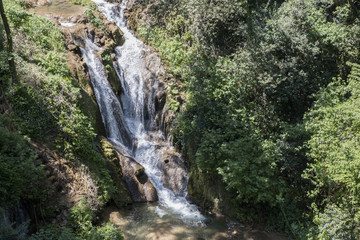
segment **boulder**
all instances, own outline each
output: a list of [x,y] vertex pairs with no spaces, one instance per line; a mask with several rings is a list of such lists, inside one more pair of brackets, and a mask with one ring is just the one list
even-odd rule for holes
[[112,22],[107,20],[104,20],[105,25],[106,29],[108,32],[110,38],[114,41],[116,46],[122,46],[125,41],[125,40],[124,36],[122,32],[115,23]]
[[162,180],[164,186],[170,189],[177,195],[184,196],[186,192],[186,188],[187,184],[188,174],[186,170],[185,162],[178,153],[173,150],[165,150],[160,154],[161,158],[158,163],[158,167],[163,171]]
[[27,2],[29,5],[29,7],[35,7],[48,5],[48,0],[27,0]]
[[148,177],[143,166],[135,161],[132,157],[125,155],[120,147],[114,147],[118,150],[117,153],[118,157],[120,160],[120,166],[121,164],[123,174],[125,178],[126,183],[131,194],[132,200],[135,202],[151,202],[158,201],[158,197],[157,192],[155,188]]
[[119,159],[116,151],[113,146],[105,137],[101,137],[100,142],[103,154],[107,160],[106,165],[113,180],[114,184],[115,190],[111,196],[117,207],[121,208],[122,207],[128,205],[132,203],[132,199],[130,193],[127,188],[124,176],[123,177],[122,169],[120,163],[120,159]]

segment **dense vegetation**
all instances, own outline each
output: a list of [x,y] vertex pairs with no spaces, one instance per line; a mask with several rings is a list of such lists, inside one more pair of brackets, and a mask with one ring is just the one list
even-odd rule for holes
[[[220,176],[227,189],[228,199],[215,193],[205,201],[226,205],[225,200],[232,203],[231,213],[238,219],[258,222],[265,221],[269,227],[285,230],[296,239],[358,239],[360,235],[359,168],[359,97],[360,3],[356,1],[310,0],[263,1],[229,0],[194,0],[190,1],[170,0],[164,1],[148,0],[139,2],[130,12],[131,26],[137,29],[142,38],[156,48],[171,72],[185,89],[187,101],[180,112],[175,134],[178,146],[189,158],[197,181],[199,174],[211,183]],[[170,98],[168,107],[179,107]],[[147,17],[141,22],[143,8]]]
[[[108,159],[99,148],[95,138],[97,134],[94,129],[95,123],[93,116],[87,116],[85,110],[80,107],[90,103],[82,103],[84,92],[80,87],[79,80],[72,76],[67,65],[68,57],[63,35],[55,23],[47,19],[27,12],[25,0],[4,0],[5,12],[12,31],[11,37],[14,43],[14,52],[9,52],[7,48],[5,34],[2,21],[0,25],[0,93],[1,100],[0,131],[0,210],[1,214],[0,225],[0,239],[24,239],[26,232],[31,233],[40,228],[39,232],[30,236],[32,240],[53,239],[123,239],[122,233],[109,223],[105,223],[101,226],[97,226],[96,212],[108,203],[121,195],[110,175]],[[52,220],[63,203],[59,202],[56,195],[58,191],[45,176],[46,172],[42,158],[37,155],[33,145],[41,144],[51,151],[66,159],[72,168],[81,173],[87,184],[86,197],[71,208],[67,225],[61,228],[53,225],[44,225]],[[33,221],[20,224],[9,222],[3,213],[18,209],[21,204],[32,206],[30,216]],[[15,58],[18,82],[11,81],[11,74],[8,63],[9,58]]]
[[[142,38],[159,52],[176,82],[169,82],[167,107],[179,113],[173,132],[177,146],[189,160],[191,167],[190,191],[204,207],[220,210],[239,220],[266,224],[268,228],[285,231],[295,239],[359,239],[360,233],[360,35],[360,4],[358,0],[271,0],[267,1],[225,0],[144,0],[135,2],[129,14],[130,24]],[[82,107],[84,93],[77,79],[70,73],[63,35],[53,22],[28,12],[24,0],[4,0],[5,10],[12,32],[15,52],[9,52],[3,23],[0,24],[0,215],[23,204],[31,204],[35,213],[31,218],[42,219],[41,223],[27,222],[17,225],[0,218],[0,239],[24,239],[24,233],[38,231],[31,236],[30,240],[51,239],[122,239],[122,234],[109,223],[98,224],[96,212],[119,195],[108,167],[109,163],[96,140],[95,121]],[[41,143],[69,162],[87,176],[93,190],[70,209],[66,226],[45,225],[39,230],[40,226],[54,218],[57,206],[51,204],[57,192],[47,179],[43,163],[33,147]],[[92,25],[106,32],[105,25],[95,13],[97,8],[87,0],[70,0],[75,4],[90,5],[86,13]],[[15,60],[18,81],[12,81],[14,70],[8,64],[10,60]],[[178,99],[187,99],[182,106]],[[214,191],[203,194],[206,188]],[[225,189],[212,188],[219,185]]]

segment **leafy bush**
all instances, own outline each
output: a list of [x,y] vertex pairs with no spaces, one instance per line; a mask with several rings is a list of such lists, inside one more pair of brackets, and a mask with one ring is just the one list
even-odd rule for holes
[[94,7],[91,7],[85,10],[85,13],[88,17],[89,18],[92,25],[100,29],[105,33],[107,34],[107,31],[105,26],[103,22],[100,17],[96,16],[94,13],[94,9],[98,9],[97,8],[96,4]]
[[46,138],[51,145],[55,145],[65,157],[76,162],[80,162],[88,166],[92,177],[99,188],[98,197],[101,203],[105,204],[110,198],[112,191],[112,180],[106,168],[105,160],[101,154],[97,152],[92,143],[95,139],[96,134],[92,125],[92,121],[80,110],[81,92],[76,81],[70,74],[67,64],[67,57],[64,38],[59,27],[50,20],[27,12],[24,5],[11,1],[6,1],[5,7],[10,20],[10,24],[15,28],[16,37],[22,40],[22,44],[26,45],[26,49],[16,48],[24,51],[18,52],[17,62],[19,75],[24,83],[12,86],[6,95],[11,103],[16,123],[21,133],[38,140]]
[[87,5],[90,6],[95,4],[90,0],[70,0],[73,4],[85,6]]
[[87,204],[84,198],[80,199],[71,209],[69,217],[69,222],[70,226],[83,236],[89,232],[92,228],[93,227],[92,223],[94,220],[94,216],[95,218],[93,211]]
[[360,232],[360,215],[358,209],[354,208],[350,205],[347,206],[342,204],[339,206],[335,204],[328,204],[325,209],[321,212],[317,212],[314,219],[314,223],[318,226],[317,232],[317,236],[310,236],[318,239],[350,240],[356,239]]
[[81,199],[77,204],[72,207],[69,217],[69,223],[78,234],[82,236],[83,239],[96,240],[122,240],[123,238],[122,232],[114,227],[110,222],[105,223],[101,226],[94,226],[93,224],[95,217],[93,210],[87,205],[85,199]]
[[44,227],[30,237],[29,240],[81,240],[81,238],[74,234],[69,228],[65,227],[60,228],[54,225],[49,225]]
[[[305,216],[313,200],[305,195],[315,184],[314,195],[330,202],[330,197],[323,194],[328,193],[340,205],[340,198],[346,196],[348,201],[357,201],[357,167],[358,145],[356,132],[358,105],[355,100],[333,107],[340,101],[352,92],[336,85],[326,88],[305,121],[303,116],[313,104],[315,96],[337,76],[346,77],[350,70],[345,61],[359,62],[359,3],[355,2],[319,0],[255,1],[189,1],[185,3],[177,0],[161,1],[149,0],[140,2],[150,16],[151,24],[139,21],[138,31],[141,37],[155,47],[168,66],[171,73],[181,80],[186,92],[187,102],[180,114],[178,124],[175,130],[177,144],[191,161],[193,168],[205,175],[220,174],[230,193],[237,201],[235,207],[239,217],[246,211],[246,216],[253,209],[267,209],[271,211],[269,221],[276,222],[281,229],[287,229],[293,237],[306,235],[308,224],[298,223],[308,221],[314,215]],[[320,203],[319,214],[314,214],[322,219],[326,203]],[[322,101],[328,101],[331,107],[318,108]],[[339,93],[333,94],[334,89],[344,93],[338,98]],[[334,164],[335,159],[341,159],[341,164]],[[352,203],[356,210],[358,203]],[[168,95],[172,95],[172,85]],[[303,174],[309,163],[309,169]],[[172,101],[167,104],[173,106]]]
[[121,231],[115,228],[113,224],[108,222],[108,223],[103,224],[101,227],[96,227],[93,231],[92,230],[88,239],[93,240],[120,240],[124,239],[123,235]]
[[0,203],[6,203],[10,205],[16,204],[21,198],[30,200],[31,199],[41,199],[44,190],[43,186],[44,174],[40,167],[36,167],[34,161],[37,157],[31,149],[28,142],[28,139],[15,132],[9,130],[10,124],[8,117],[0,116]]
[[360,184],[360,177],[358,169],[360,168],[359,130],[360,104],[359,106],[360,94],[360,86],[359,82],[360,76],[360,65],[351,63],[352,71],[346,82],[341,79],[338,79],[329,85],[318,97],[318,99],[311,111],[306,116],[306,127],[312,134],[308,144],[310,150],[308,154],[315,160],[309,165],[304,174],[304,177],[312,181],[314,185],[314,189],[309,191],[309,195],[314,198],[313,206],[315,217],[314,222],[318,226],[317,235],[320,239],[352,239],[359,234],[360,224],[360,200],[359,196]]

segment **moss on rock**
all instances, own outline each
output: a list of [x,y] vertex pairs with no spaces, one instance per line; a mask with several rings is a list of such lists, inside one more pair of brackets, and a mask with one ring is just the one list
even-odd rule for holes
[[106,166],[109,171],[111,177],[112,177],[114,184],[114,190],[111,196],[117,207],[121,208],[128,205],[132,203],[132,199],[128,190],[123,176],[119,158],[118,157],[114,148],[110,142],[106,138],[101,136],[100,141],[102,152],[107,161]]
[[116,95],[118,96],[123,92],[122,88],[121,83],[118,78],[115,70],[113,64],[113,50],[116,45],[113,41],[112,41],[107,44],[106,45],[100,55],[105,69],[106,71],[108,80],[112,87]]
[[145,169],[144,168],[140,168],[135,171],[135,175],[138,176],[142,175],[145,171]]
[[236,218],[236,214],[233,210],[234,205],[232,202],[232,198],[228,192],[226,191],[225,186],[221,180],[221,176],[207,173],[200,170],[195,166],[192,166],[188,186],[188,194],[192,197],[194,201],[198,204],[204,209],[210,211],[214,213],[219,213],[227,215],[229,217]]

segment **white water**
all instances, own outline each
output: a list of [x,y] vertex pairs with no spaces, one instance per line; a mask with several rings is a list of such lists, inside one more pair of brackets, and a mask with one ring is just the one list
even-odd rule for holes
[[[116,48],[117,58],[116,57],[117,64],[115,68],[123,87],[124,92],[121,96],[121,105],[113,92],[110,85],[107,80],[104,68],[96,53],[99,48],[89,40],[85,41],[86,46],[85,49],[81,49],[84,60],[88,66],[96,97],[103,119],[108,138],[112,143],[121,147],[138,162],[144,166],[146,173],[157,190],[159,199],[159,204],[154,211],[161,217],[168,214],[177,216],[185,222],[191,224],[200,224],[206,219],[199,211],[196,205],[190,204],[184,196],[175,195],[172,191],[164,186],[161,180],[163,173],[158,167],[159,155],[163,148],[171,149],[170,143],[164,143],[160,146],[158,142],[152,141],[150,135],[155,116],[155,94],[151,93],[145,94],[145,84],[141,75],[141,70],[144,66],[144,62],[142,53],[146,47],[140,40],[136,39],[126,26],[124,15],[124,11],[127,1],[123,1],[120,7],[115,4],[109,3],[102,0],[92,0],[98,7],[101,12],[106,16],[108,20],[115,22],[124,34],[125,40],[124,45]],[[160,139],[164,139],[161,132],[154,133]],[[157,87],[155,83],[153,90]]]
[[61,26],[66,27],[71,27],[76,26],[76,23],[64,22],[60,22]]

